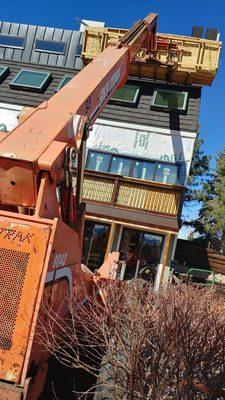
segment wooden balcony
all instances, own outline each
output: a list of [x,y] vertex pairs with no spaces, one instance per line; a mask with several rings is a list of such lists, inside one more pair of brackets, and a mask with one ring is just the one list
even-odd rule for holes
[[135,210],[146,213],[156,213],[173,217],[179,217],[183,187],[142,180],[105,173],[85,170],[83,189],[83,200],[88,203],[94,203],[124,209]]

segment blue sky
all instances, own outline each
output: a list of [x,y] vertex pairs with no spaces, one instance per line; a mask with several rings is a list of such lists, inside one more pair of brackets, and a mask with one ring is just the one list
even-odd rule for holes
[[[105,21],[107,26],[116,27],[129,27],[136,21],[151,12],[159,12],[159,20],[158,31],[161,32],[187,35],[191,34],[192,26],[197,25],[220,28],[221,38],[225,40],[225,0],[190,0],[186,1],[178,0],[159,0],[155,1],[135,0],[113,0],[112,2],[99,0],[74,1],[68,0],[39,0],[35,2],[26,0],[11,0],[4,2],[1,8],[1,19],[7,21],[19,22],[73,29],[79,26],[75,18],[91,19]],[[203,89],[200,120],[200,136],[205,139],[204,151],[208,154],[215,154],[225,143],[224,127],[225,117],[225,100],[223,95],[225,88],[225,65],[222,55],[220,68],[218,74],[212,87]]]

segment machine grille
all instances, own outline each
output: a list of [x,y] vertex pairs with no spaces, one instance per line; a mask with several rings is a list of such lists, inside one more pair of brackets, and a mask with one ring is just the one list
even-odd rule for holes
[[23,287],[30,254],[25,252],[0,248],[0,348],[4,350],[10,350],[12,343],[12,337],[15,323]]

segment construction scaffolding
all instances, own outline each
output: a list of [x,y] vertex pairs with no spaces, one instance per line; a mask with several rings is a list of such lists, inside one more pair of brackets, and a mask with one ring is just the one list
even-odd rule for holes
[[[130,67],[130,75],[142,78],[172,82],[180,84],[188,84],[211,85],[214,79],[218,69],[222,43],[218,41],[192,37],[167,34],[161,34],[157,33],[156,38],[156,49],[155,54],[150,57],[144,49],[138,52]],[[83,64],[87,64],[107,47],[111,45],[116,45],[127,31],[123,29],[119,29],[96,27],[85,27],[82,52]]]

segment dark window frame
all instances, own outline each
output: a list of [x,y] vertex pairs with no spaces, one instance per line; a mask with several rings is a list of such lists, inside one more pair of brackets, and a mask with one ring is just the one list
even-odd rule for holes
[[[111,163],[112,153],[110,153],[102,151],[93,150],[89,149],[88,151],[87,158],[86,156],[85,168],[91,171],[93,171],[93,169],[88,169],[87,166],[89,162],[91,155],[91,153],[97,153],[104,154],[110,156],[110,159],[108,165],[108,170],[110,169]],[[103,172],[101,171],[95,171],[98,172]],[[108,171],[107,173],[109,173]]]
[[[159,88],[154,90],[153,95],[151,101],[151,108],[152,110],[179,113],[186,113],[188,104],[189,95],[188,91],[181,91],[168,89],[160,88]],[[171,108],[164,106],[155,104],[155,100],[158,92],[178,93],[180,93],[184,94],[184,104],[183,108]]]
[[8,66],[0,65],[0,68],[4,68],[3,69],[0,73],[0,83],[2,83],[2,82],[9,73],[10,71]]
[[117,99],[113,98],[113,95],[115,95],[116,92],[113,94],[110,99],[109,102],[113,104],[126,105],[135,107],[137,104],[140,97],[141,90],[140,86],[136,85],[134,85],[127,83],[129,84],[125,84],[122,89],[128,87],[136,88],[136,93],[134,97],[134,100],[132,101],[120,99]]
[[[43,92],[44,90],[50,82],[52,75],[50,72],[39,70],[34,70],[23,68],[14,76],[12,80],[9,84],[10,87],[14,89],[31,91],[38,92]],[[46,74],[46,76],[41,85],[38,87],[34,85],[22,84],[16,83],[17,78],[24,72],[37,73],[42,74]]]
[[[159,161],[150,159],[143,159],[137,158],[139,159],[134,158],[133,163],[133,167],[132,174],[134,173],[135,165],[136,162],[146,162],[154,164],[153,181],[155,181],[156,169],[157,169],[156,167],[156,163],[160,162]],[[134,178],[135,179],[137,179],[150,181],[152,180],[148,179],[137,178],[132,175],[130,176]]]
[[[99,221],[95,221],[87,219],[85,219],[84,234],[83,238],[82,255],[82,261],[84,264],[88,266],[90,259],[92,244],[94,236],[94,232],[96,225],[108,228],[108,233],[107,231],[108,236],[109,238],[109,236],[111,225],[110,223],[107,223]],[[86,248],[86,246],[86,239],[89,239],[89,242],[86,250],[85,246]],[[107,241],[108,243],[108,239],[107,237]],[[107,248],[107,244],[106,242],[106,246]]]
[[[140,229],[135,228],[131,228],[127,226],[124,226],[122,232],[121,238],[119,246],[119,250],[125,252],[128,256],[132,255],[135,257],[132,262],[132,258],[128,257],[127,264],[129,268],[125,272],[124,280],[132,278],[133,274],[135,277],[136,268],[136,264],[139,259],[140,263],[143,266],[139,269],[149,266],[155,268],[156,268],[161,259],[164,246],[165,242],[165,234],[156,233],[153,231],[147,231]],[[145,244],[144,238],[145,240],[145,235],[149,235],[156,239],[160,245],[157,260],[155,259],[145,264],[146,259],[143,254],[143,250],[146,243]],[[133,234],[138,236],[136,243],[135,242],[133,247],[131,240]],[[132,263],[134,267],[132,272]],[[137,249],[136,252],[132,249]],[[126,242],[126,235],[128,240]],[[154,261],[157,263],[154,265]]]
[[[15,49],[19,49],[23,50],[25,48],[26,38],[23,36],[18,36],[14,35],[6,34],[1,33],[0,36],[0,47]],[[1,37],[7,37],[21,40],[22,38],[23,42],[23,43],[22,47],[21,45],[19,46],[7,44],[2,44],[1,41]]]
[[[38,37],[35,41],[34,47],[34,51],[35,51],[43,53],[53,54],[60,55],[65,55],[67,47],[67,43],[65,42],[52,40],[46,39],[38,39]],[[63,51],[50,50],[42,49],[41,49],[37,47],[37,43],[38,41],[41,42],[49,43],[60,44],[64,46]]]
[[[176,184],[180,185],[179,184],[181,173],[181,165],[178,163],[173,163],[165,162],[167,161],[161,162],[160,160],[156,162],[156,164],[154,174],[154,182],[156,182],[165,184],[178,185]],[[177,167],[177,175],[176,182],[171,184],[172,183],[167,183],[161,182],[158,180],[156,180],[157,171],[157,167],[159,164],[163,164],[167,166],[173,166]]]
[[[125,156],[121,155],[113,154],[114,155],[109,155],[111,156],[109,166],[109,171],[108,171],[109,173],[121,176],[124,176],[133,177],[131,176],[132,166],[134,162],[130,157]],[[110,170],[112,166],[113,158],[116,158],[114,157],[125,159],[129,161],[130,161],[129,174],[127,175],[118,174],[110,171]]]
[[61,86],[64,81],[68,76],[69,78],[70,76],[71,80],[75,77],[67,74],[65,74],[59,83],[55,90],[55,92],[57,92],[63,88],[67,83],[69,83],[68,81],[65,85]]
[[[148,159],[143,159],[139,157],[132,156],[120,155],[115,153],[94,149],[88,149],[88,153],[86,159],[85,165],[85,169],[86,169],[90,171],[94,171],[93,169],[89,169],[88,166],[89,161],[91,153],[96,153],[105,154],[111,157],[109,163],[108,171],[97,171],[95,172],[109,173],[113,175],[124,176],[126,176],[134,179],[138,179],[142,181],[146,181],[155,182],[171,185],[175,185],[182,186],[180,183],[181,173],[182,163],[180,162],[176,162],[174,163],[162,160]],[[163,164],[169,166],[176,166],[177,168],[177,177],[176,182],[172,184],[170,183],[165,183],[157,181],[155,179],[157,172],[157,165],[159,164]],[[153,180],[146,179],[136,178],[132,175],[134,170],[135,162],[147,162],[154,163],[155,167],[153,176]],[[131,163],[129,171],[129,175],[120,175],[115,173],[111,173],[110,171],[112,160],[113,157],[124,158],[128,158],[126,159],[131,160]]]

